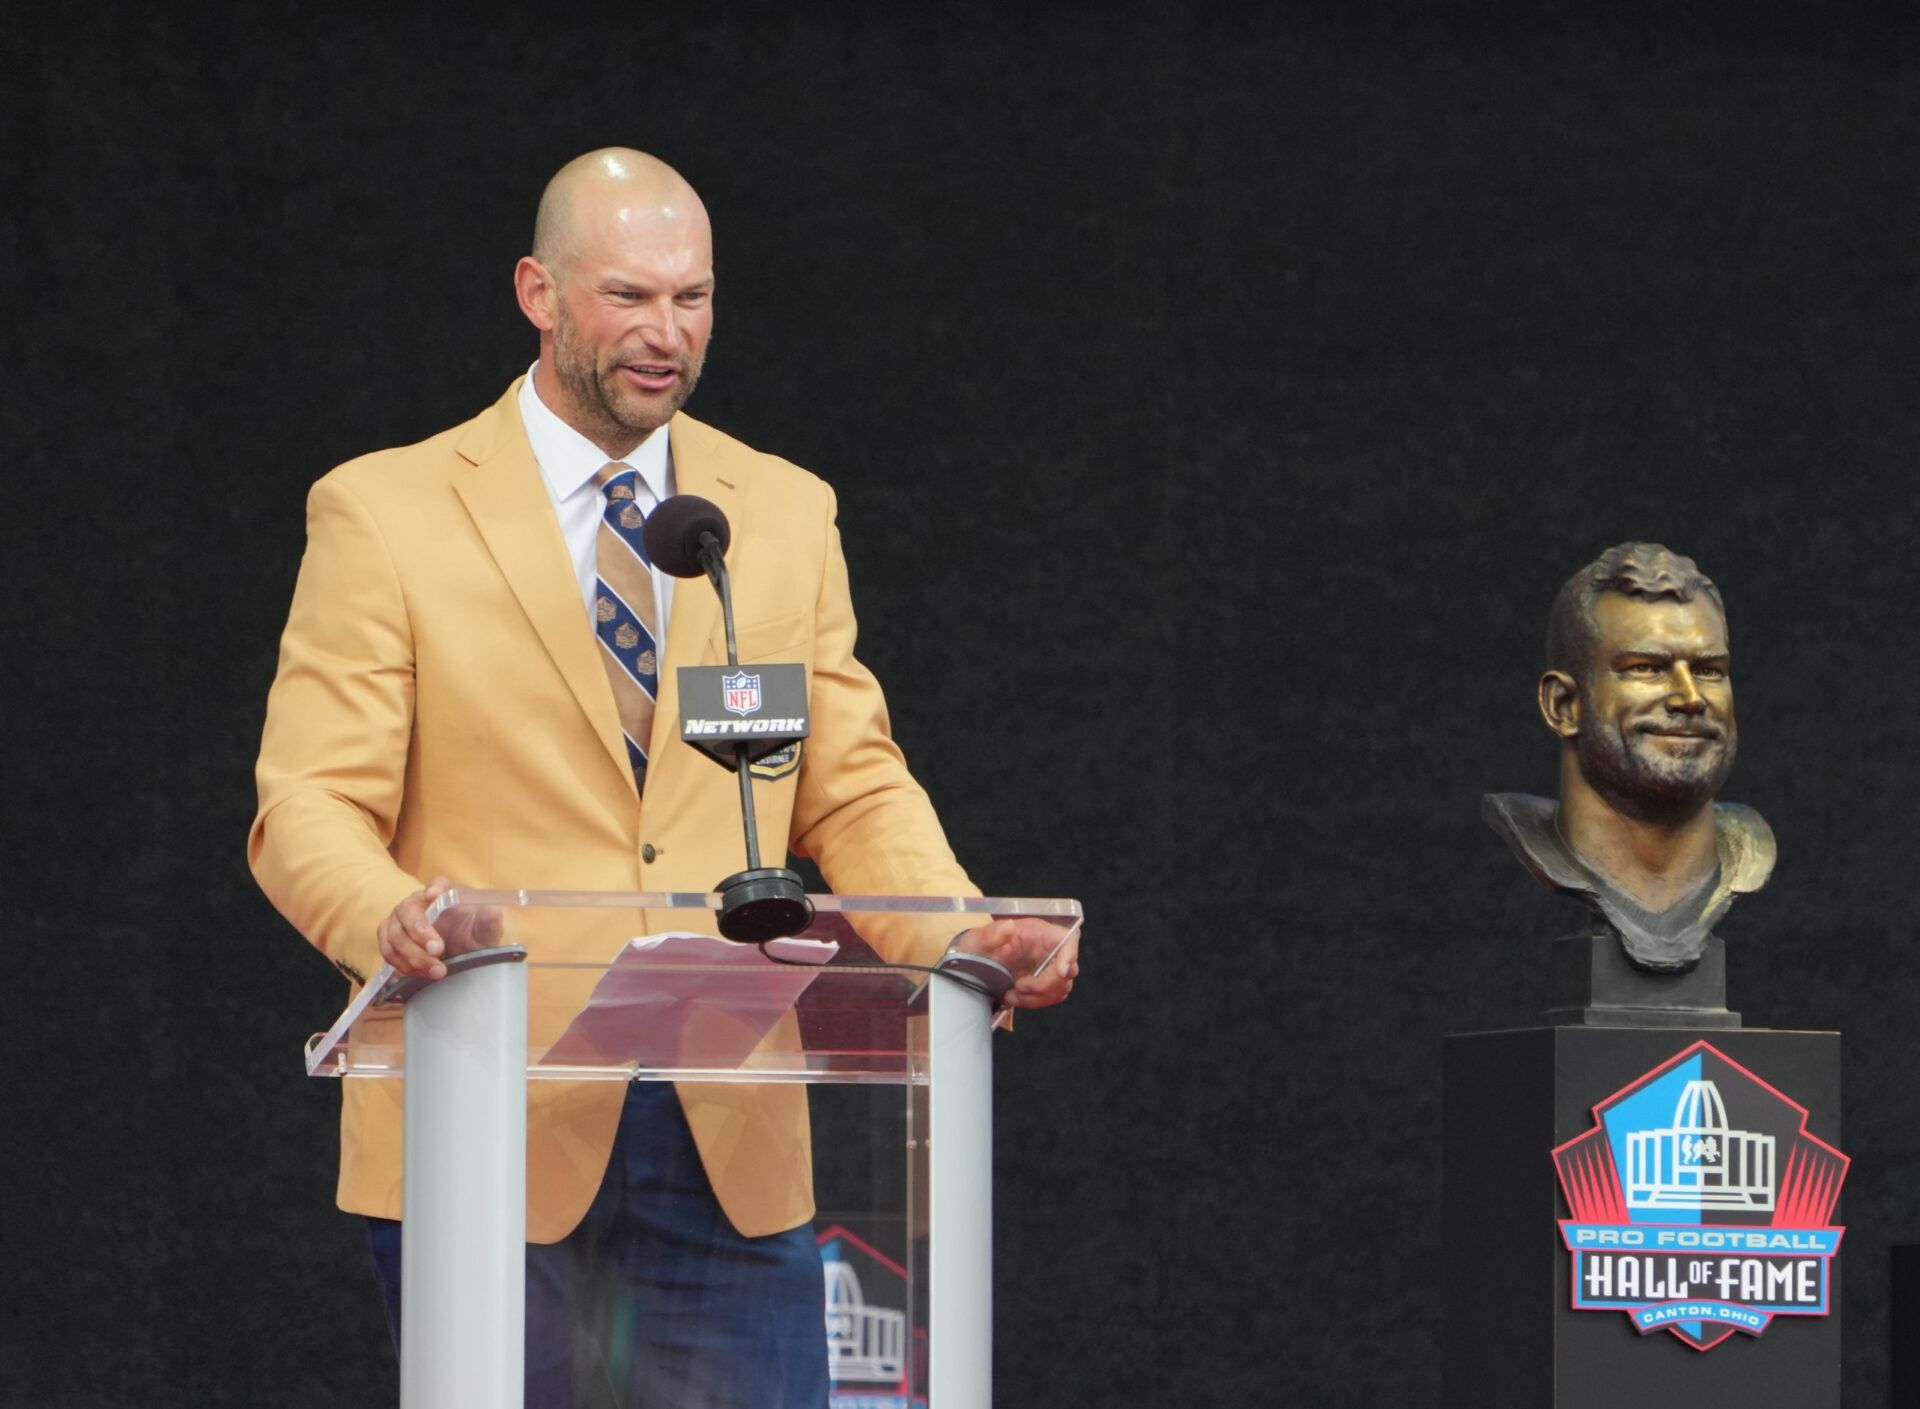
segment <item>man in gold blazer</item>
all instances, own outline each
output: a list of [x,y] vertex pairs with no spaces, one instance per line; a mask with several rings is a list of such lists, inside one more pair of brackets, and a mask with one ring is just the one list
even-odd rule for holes
[[[714,270],[705,209],[679,175],[642,153],[610,148],[570,162],[542,196],[532,253],[514,271],[519,304],[541,334],[536,368],[476,418],[420,443],[350,461],[316,483],[308,500],[308,539],[272,690],[258,768],[259,808],[248,843],[253,871],[274,905],[356,985],[385,961],[404,974],[444,975],[442,939],[424,922],[425,906],[449,885],[703,892],[743,864],[736,780],[677,738],[676,667],[725,659],[718,602],[703,582],[654,579],[664,633],[644,769],[635,770],[590,608],[602,465],[636,469],[641,508],[675,491],[704,495],[727,513],[740,659],[805,663],[813,731],[791,766],[758,769],[754,789],[763,837],[784,837],[842,893],[977,894],[891,738],[880,687],[853,655],[855,625],[830,488],[800,468],[755,451],[679,411],[698,378],[712,321]],[[804,1093],[792,1086],[679,1085],[676,1101],[657,1088],[537,1082],[529,1098],[528,1239],[538,1245],[617,1237],[618,1180],[642,1157],[693,1164],[716,1209],[708,1235],[753,1265],[774,1245],[812,1299],[785,1330],[729,1310],[764,1294],[747,1271],[710,1317],[730,1327],[697,1365],[676,1345],[627,1370],[622,1403],[817,1404],[826,1394],[819,1269],[803,1226],[813,1214]],[[397,1307],[401,1121],[398,1083],[348,1082],[344,1083],[339,1205],[370,1217],[389,1307]],[[874,937],[888,960],[932,964],[951,943],[998,958],[1020,975],[1012,1001],[1036,1007],[1064,999],[1078,970],[1075,951],[1033,972],[1058,934],[1035,922],[998,922],[967,933],[896,931]],[[571,1289],[561,1286],[559,1307],[536,1313],[542,1283],[572,1277],[529,1262],[528,1403],[565,1403]],[[527,938],[540,957],[605,963],[625,935],[569,932]],[[691,1136],[686,1152],[660,1154],[654,1144]],[[765,1373],[725,1385],[744,1360]]]

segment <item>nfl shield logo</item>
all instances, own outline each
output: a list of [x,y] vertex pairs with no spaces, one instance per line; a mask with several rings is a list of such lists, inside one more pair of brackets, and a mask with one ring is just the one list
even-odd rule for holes
[[759,674],[741,673],[723,676],[723,703],[726,710],[737,715],[745,716],[758,711],[762,704],[761,681]]

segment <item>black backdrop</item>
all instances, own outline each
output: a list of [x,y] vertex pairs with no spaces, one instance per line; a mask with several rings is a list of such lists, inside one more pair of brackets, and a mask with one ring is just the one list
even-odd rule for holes
[[719,231],[720,328],[696,413],[837,483],[867,658],[889,684],[898,732],[974,873],[994,891],[1082,896],[1092,917],[1082,990],[999,1047],[999,1403],[1417,1405],[1437,1395],[1439,1034],[1521,1020],[1538,1004],[1543,940],[1574,917],[1528,884],[1475,817],[1482,790],[1551,787],[1553,750],[1529,703],[1546,604],[1563,576],[1614,540],[1653,537],[1696,556],[1729,596],[1746,748],[1728,795],[1758,805],[1782,839],[1778,878],[1730,920],[1734,1001],[1753,1024],[1846,1030],[1848,1404],[1883,1402],[1887,1245],[1920,1236],[1906,1197],[1920,1141],[1908,796],[1920,765],[1910,649],[1920,565],[1914,530],[1920,66],[1906,27],[1831,7],[1804,24],[1668,14],[1504,26],[1428,6],[1318,20],[1111,12],[565,8],[482,25],[408,15],[352,24],[327,7],[97,7],[12,34],[5,67],[6,471],[4,934],[13,1009],[1,1025],[0,1402],[28,1405],[382,1404],[392,1371],[353,1225],[330,1209],[334,1093],[299,1076],[298,1042],[338,1008],[340,984],[260,900],[243,867],[251,761],[314,476],[352,453],[418,438],[484,407],[534,352],[508,286],[544,177],[580,149],[623,141],[663,154],[700,187]]

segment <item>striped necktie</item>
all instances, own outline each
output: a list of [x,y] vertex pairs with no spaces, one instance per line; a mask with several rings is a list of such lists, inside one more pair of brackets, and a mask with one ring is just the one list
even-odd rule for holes
[[648,763],[647,752],[658,686],[658,636],[653,578],[641,535],[646,516],[636,501],[637,471],[618,462],[607,465],[594,476],[606,499],[597,537],[595,627],[615,700],[637,789],[643,792]]

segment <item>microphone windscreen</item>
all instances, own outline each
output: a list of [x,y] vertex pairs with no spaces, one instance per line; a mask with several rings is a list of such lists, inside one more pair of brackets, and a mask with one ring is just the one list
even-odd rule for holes
[[730,525],[719,507],[703,497],[689,494],[680,494],[667,498],[647,516],[643,530],[643,542],[652,565],[674,577],[688,578],[701,575],[704,570],[700,560],[701,537],[712,532],[723,554],[730,542]]

